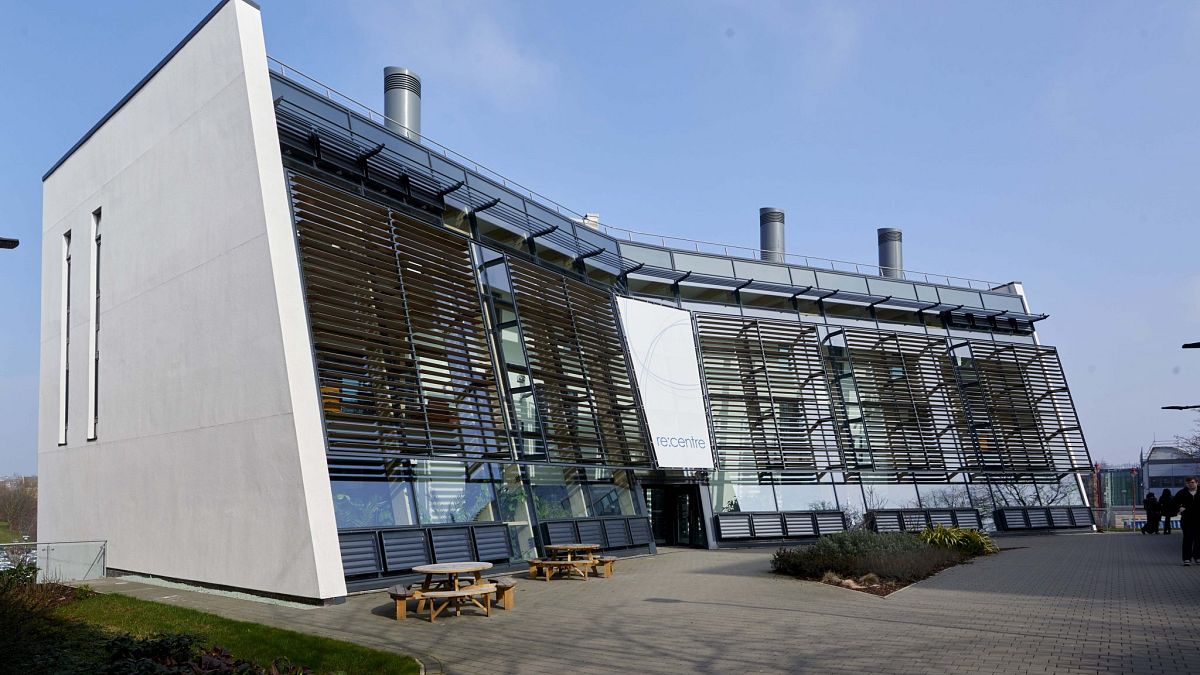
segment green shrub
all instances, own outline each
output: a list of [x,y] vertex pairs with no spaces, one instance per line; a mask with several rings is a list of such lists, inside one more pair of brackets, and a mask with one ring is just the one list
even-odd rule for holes
[[301,675],[311,673],[309,669],[292,665],[287,658],[278,658],[267,668],[242,659],[235,658],[226,650],[220,647],[201,648],[201,638],[192,635],[167,633],[140,639],[127,635],[117,636],[107,642],[108,664],[104,671],[104,675],[194,675],[198,673],[212,674],[263,675]]
[[0,570],[0,588],[7,589],[35,584],[38,570],[37,565],[21,561],[15,564],[16,565],[4,570]]
[[998,552],[998,548],[987,534],[974,529],[953,527],[948,528],[940,525],[920,531],[917,536],[926,543],[941,548],[955,550],[967,556],[979,556]]
[[858,578],[868,574],[874,574],[881,578],[909,582],[924,578],[937,571],[961,561],[963,555],[955,550],[934,547],[916,537],[903,533],[877,533],[867,530],[858,530],[823,537],[810,545],[800,547],[778,549],[772,560],[772,568],[775,572],[807,579],[820,579],[827,572],[833,572],[843,577]]

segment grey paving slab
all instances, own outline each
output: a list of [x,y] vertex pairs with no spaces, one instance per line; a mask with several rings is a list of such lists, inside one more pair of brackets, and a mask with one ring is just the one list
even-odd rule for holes
[[667,550],[655,556],[620,561],[612,579],[535,581],[520,579],[515,611],[496,610],[491,618],[466,612],[430,623],[417,619],[395,622],[386,593],[354,595],[342,606],[301,608],[109,579],[94,584],[98,591],[123,593],[410,654],[422,660],[429,673],[607,673],[625,671],[652,673],[931,673],[1186,673],[1200,669],[1200,633],[1193,618],[1200,599],[1200,568],[1179,566],[1179,535],[1063,534],[1002,538],[1004,552],[950,570],[885,598],[769,574],[770,550]]

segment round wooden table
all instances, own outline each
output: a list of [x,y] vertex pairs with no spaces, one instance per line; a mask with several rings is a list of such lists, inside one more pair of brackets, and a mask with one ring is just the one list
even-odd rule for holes
[[[435,590],[459,590],[459,574],[472,574],[474,579],[472,585],[478,585],[482,583],[482,577],[481,572],[494,566],[490,562],[471,561],[432,564],[413,567],[411,571],[426,575],[421,588],[422,591]],[[460,601],[455,601],[456,616],[461,613]],[[418,597],[418,612],[423,609],[424,601]],[[435,580],[435,576],[446,575],[448,579],[442,580]]]
[[545,549],[551,556],[569,561],[573,561],[576,554],[583,553],[590,559],[593,552],[601,548],[599,544],[591,543],[576,543],[571,544],[546,545]]
[[434,576],[444,575],[448,577],[445,581],[437,582],[439,586],[454,590],[459,590],[459,574],[473,574],[475,584],[481,583],[482,579],[481,572],[494,566],[490,562],[470,561],[441,563],[419,566],[412,568],[414,572],[427,575],[421,589],[428,590],[435,584]]

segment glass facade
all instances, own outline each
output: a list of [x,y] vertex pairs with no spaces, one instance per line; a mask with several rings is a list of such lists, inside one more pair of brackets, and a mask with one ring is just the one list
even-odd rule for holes
[[[646,517],[638,480],[706,485],[709,514],[842,511],[856,525],[874,510],[980,508],[1079,501],[1073,477],[1091,466],[1056,350],[1032,343],[1033,321],[1020,297],[998,289],[979,291],[614,242],[473,172],[398,139],[407,154],[387,150],[340,163],[327,152],[314,157],[310,134],[345,134],[322,148],[359,147],[354,133],[308,115],[294,105],[279,116],[281,141],[295,152],[286,160],[322,402],[337,523],[340,529],[495,527],[507,528],[513,558],[531,558],[553,535],[548,524],[575,523],[572,537],[599,536],[581,522]],[[707,475],[656,471],[646,419],[613,299],[633,295],[691,311],[716,469]],[[618,542],[633,538],[617,529],[602,536]]]

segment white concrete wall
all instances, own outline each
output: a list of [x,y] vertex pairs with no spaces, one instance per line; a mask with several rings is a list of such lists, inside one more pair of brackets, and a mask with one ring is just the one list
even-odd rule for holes
[[[273,110],[259,11],[248,3],[233,0],[225,5],[157,74],[44,182],[41,382],[39,432],[40,540],[108,539],[110,567],[292,596],[327,598],[345,595],[321,426],[319,402]],[[86,441],[88,338],[88,232],[92,212],[101,207],[99,418],[96,441]],[[72,296],[68,442],[58,445],[61,236],[73,231]]]

